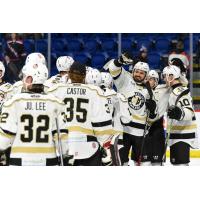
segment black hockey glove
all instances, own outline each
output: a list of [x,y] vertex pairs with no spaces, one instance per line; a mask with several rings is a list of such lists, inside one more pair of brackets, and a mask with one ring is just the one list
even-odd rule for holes
[[113,164],[112,163],[112,159],[110,154],[110,150],[108,149],[106,149],[102,147],[100,147],[101,155],[102,159],[101,157],[102,163],[102,165],[105,166],[112,166]]
[[74,156],[72,155],[65,155],[63,158],[63,162],[64,166],[73,166],[74,162]]
[[181,119],[183,113],[181,109],[177,106],[173,105],[174,106],[170,106],[168,109],[167,115],[168,115],[170,119],[174,119],[179,120]]
[[118,67],[122,67],[120,66],[125,65],[133,64],[133,56],[128,52],[126,52],[122,54],[119,58],[114,60],[114,64]]
[[0,166],[6,166],[6,157],[5,153],[1,152],[0,155]]
[[149,112],[151,113],[155,113],[156,106],[156,102],[154,100],[150,99],[146,99],[146,102],[145,102],[147,110],[151,111]]

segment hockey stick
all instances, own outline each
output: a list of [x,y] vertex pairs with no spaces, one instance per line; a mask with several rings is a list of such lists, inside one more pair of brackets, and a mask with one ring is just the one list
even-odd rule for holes
[[57,131],[58,137],[58,152],[60,156],[60,165],[63,166],[64,166],[63,157],[62,151],[63,153],[62,148],[61,139],[61,135],[59,127],[58,119],[56,118],[55,117]]
[[119,154],[118,146],[118,142],[120,134],[118,135],[113,137],[113,139],[112,139],[110,148],[111,156],[113,163],[114,166],[121,166],[121,160]]
[[[163,162],[165,162],[166,155],[168,143],[169,143],[170,135],[173,123],[173,119],[172,118],[170,123],[168,127],[167,125],[167,136],[165,140],[165,144],[163,156],[161,162],[161,166],[163,166]],[[191,90],[187,89],[183,91],[177,98],[175,102],[175,106],[177,106],[178,102],[179,102],[180,98],[189,93],[190,91]]]
[[[137,166],[140,166],[141,164],[143,153],[144,146],[145,140],[146,135],[149,127],[147,121],[148,123],[149,116],[150,114],[148,110],[147,109],[147,114],[145,122],[145,126],[142,138],[142,141],[141,148],[137,163]],[[151,100],[153,97],[153,93],[150,86],[149,82],[147,80],[146,84],[146,88],[149,94]]]

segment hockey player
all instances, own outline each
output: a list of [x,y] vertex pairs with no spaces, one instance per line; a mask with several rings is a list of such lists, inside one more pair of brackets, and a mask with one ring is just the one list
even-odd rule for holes
[[197,127],[195,113],[193,109],[192,100],[190,93],[188,88],[182,84],[180,80],[181,72],[179,68],[173,65],[166,69],[166,80],[167,84],[171,87],[172,91],[169,98],[168,108],[167,115],[169,119],[167,123],[168,127],[169,140],[170,152],[170,162],[174,165],[188,165],[190,161],[190,148],[197,148]]
[[[0,112],[1,114],[1,109],[4,102],[10,98],[11,98],[12,92],[12,85],[10,83],[6,83],[4,80],[5,70],[4,64],[0,61]],[[0,154],[0,165],[8,165],[8,161],[10,153],[10,148],[8,149],[2,154]]]
[[101,74],[99,70],[97,69],[89,69],[86,74],[85,81],[86,84],[91,84],[96,86],[100,86],[101,84]]
[[101,72],[101,88],[104,92],[104,95],[107,97],[108,103],[109,108],[112,114],[113,127],[115,131],[116,134],[110,137],[108,137],[107,142],[104,143],[105,148],[109,148],[110,150],[113,162],[113,165],[121,165],[123,162],[122,158],[123,150],[123,127],[120,120],[121,112],[124,112],[120,110],[120,104],[121,98],[123,98],[121,94],[116,92],[113,88],[113,79],[109,72]]
[[163,159],[162,161],[165,148],[165,141],[164,122],[164,114],[166,111],[169,98],[170,90],[170,88],[164,84],[162,84],[158,85],[159,80],[159,76],[157,72],[154,70],[150,70],[147,80],[148,80],[153,91],[156,102],[157,102],[158,112],[157,120],[152,123],[149,132],[151,148],[151,162],[153,166],[162,165]]
[[186,86],[188,85],[188,81],[186,75],[187,77],[187,69],[186,65],[184,65],[183,61],[179,58],[171,58],[173,59],[169,60],[169,66],[174,65],[178,67],[178,69],[179,67],[181,72],[180,79],[181,83]]
[[48,78],[47,68],[45,69],[43,64],[32,64],[32,67],[29,67],[26,72],[26,76],[24,80],[26,84],[27,92],[18,94],[13,97],[5,103],[2,108],[2,113],[0,123],[0,151],[5,151],[11,144],[11,153],[9,163],[10,165],[19,166],[48,166],[59,165],[57,156],[55,141],[53,136],[57,133],[56,120],[55,122],[56,117],[60,123],[60,132],[66,133],[65,125],[61,116],[62,109],[64,109],[64,104],[52,95],[47,95],[42,92],[44,88],[43,83]]
[[74,165],[95,166],[102,165],[102,152],[99,143],[103,141],[98,140],[104,134],[108,134],[113,135],[112,120],[110,111],[108,106],[107,101],[102,91],[99,87],[93,85],[89,85],[84,84],[85,80],[86,72],[86,67],[78,62],[74,62],[70,68],[69,74],[72,84],[58,84],[51,88],[48,92],[63,100],[66,106],[66,110],[63,114],[65,117],[67,127],[69,132],[68,135],[69,155],[74,155]]
[[132,153],[131,158],[136,162],[143,165],[149,165],[150,163],[148,135],[146,137],[144,136],[148,133],[147,128],[147,121],[152,120],[156,117],[156,102],[151,98],[149,98],[149,90],[144,83],[149,71],[149,67],[147,63],[141,62],[136,63],[133,69],[132,75],[126,71],[122,67],[122,65],[132,64],[133,60],[128,53],[123,53],[119,59],[112,60],[107,63],[105,67],[108,67],[111,74],[114,80],[114,83],[118,91],[124,95],[124,100],[122,104],[121,103],[121,108],[123,111],[121,118],[121,121],[124,126],[125,133],[123,135],[123,142],[126,149],[124,156],[124,164],[129,162],[129,156],[128,158],[130,148],[132,147]]
[[69,70],[74,61],[74,59],[72,57],[68,56],[62,56],[58,58],[56,62],[56,65],[59,72],[57,75],[53,76],[45,82],[45,85],[49,86],[47,87],[51,87],[55,84],[60,83],[70,83],[70,81],[68,75]]
[[[22,72],[21,76],[22,80],[21,81],[17,81],[13,86],[12,91],[12,96],[14,95],[22,92],[25,91],[26,87],[26,84],[23,83],[23,77],[25,77],[26,73],[27,69],[28,71],[29,65],[30,67],[33,64],[42,64],[44,67],[45,70],[47,66],[46,65],[46,60],[44,56],[43,55],[43,54],[36,52],[33,53],[29,54],[26,59],[25,64],[23,67],[21,72]],[[44,83],[44,91],[46,92],[49,87]],[[31,62],[31,65],[30,64]]]
[[4,65],[0,60],[0,107],[1,107],[4,101],[10,98],[11,94],[10,94],[12,90],[12,85],[10,83],[6,83],[3,78],[5,73],[5,69]]

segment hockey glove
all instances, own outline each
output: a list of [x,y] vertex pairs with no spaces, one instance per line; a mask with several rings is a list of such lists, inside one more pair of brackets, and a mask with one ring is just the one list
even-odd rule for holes
[[101,147],[102,162],[102,165],[105,166],[112,166],[112,161],[110,151],[109,149],[104,149],[106,148]]
[[64,166],[73,166],[74,162],[74,156],[72,155],[65,155],[63,158],[63,162]]
[[6,157],[5,153],[1,153],[3,154],[0,154],[0,166],[6,166]]
[[183,113],[181,109],[177,106],[173,106],[175,105],[171,106],[168,108],[167,116],[168,115],[170,119],[174,119],[179,120],[181,119]]
[[133,58],[131,54],[128,52],[126,52],[122,54],[119,58],[114,60],[114,64],[118,67],[122,67],[120,66],[125,65],[133,64]]
[[146,103],[146,109],[149,110],[150,113],[153,114],[155,113],[156,107],[156,102],[154,100],[150,99],[146,99],[145,105]]

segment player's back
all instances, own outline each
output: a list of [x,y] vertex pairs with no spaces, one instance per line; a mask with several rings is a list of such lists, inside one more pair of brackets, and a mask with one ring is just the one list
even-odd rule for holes
[[11,164],[18,165],[56,165],[57,163],[56,150],[53,138],[53,135],[56,131],[55,119],[59,114],[63,107],[63,103],[53,96],[52,95],[48,95],[36,93],[21,93],[16,95],[4,104],[2,112],[1,124],[1,128],[5,133],[9,131],[11,133],[16,134],[12,145],[11,154]]
[[69,132],[68,136],[68,140],[70,148],[71,154],[75,155],[75,159],[83,159],[89,157],[97,151],[98,147],[97,139],[96,137],[106,132],[113,132],[112,127],[111,112],[110,112],[106,97],[103,95],[103,91],[99,87],[91,85],[81,84],[73,83],[75,84],[60,85],[50,91],[48,91],[65,102],[66,107],[65,114],[65,118]]

